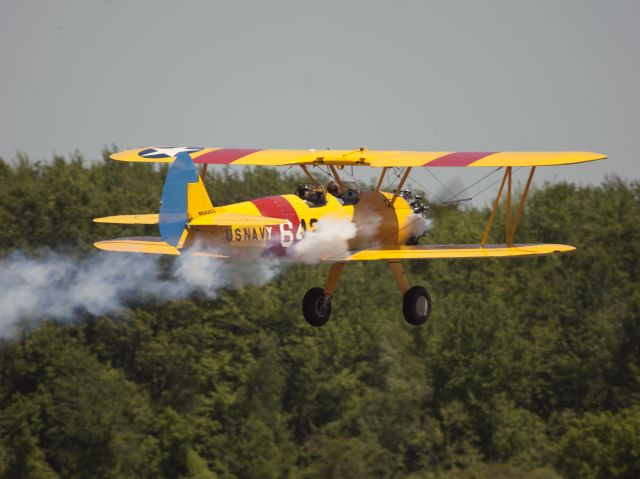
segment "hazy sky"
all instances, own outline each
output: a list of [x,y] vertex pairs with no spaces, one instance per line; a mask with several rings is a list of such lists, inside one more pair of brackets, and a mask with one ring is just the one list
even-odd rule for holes
[[[35,159],[50,158],[53,152],[66,154],[76,149],[94,158],[104,146],[114,143],[121,148],[154,145],[235,147],[420,149],[425,150],[592,150],[610,155],[609,161],[543,170],[537,179],[567,179],[582,182],[598,182],[608,173],[640,179],[637,155],[640,120],[640,7],[639,1],[389,1],[120,1],[51,1],[1,0],[0,5],[0,157],[10,159],[20,149]],[[467,186],[487,170],[455,170]],[[423,171],[415,177],[435,191],[434,179]],[[434,170],[439,177],[451,179],[451,171]]]

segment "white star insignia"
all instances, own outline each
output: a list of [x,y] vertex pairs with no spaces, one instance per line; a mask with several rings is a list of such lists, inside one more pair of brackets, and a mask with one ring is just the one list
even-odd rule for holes
[[166,147],[164,148],[155,148],[148,150],[150,151],[141,152],[141,157],[156,157],[159,155],[164,155],[167,157],[176,157],[179,153],[186,152],[193,152],[201,150],[201,148],[185,147]]

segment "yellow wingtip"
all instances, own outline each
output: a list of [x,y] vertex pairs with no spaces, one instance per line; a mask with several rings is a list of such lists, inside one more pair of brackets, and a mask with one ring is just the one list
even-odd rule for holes
[[121,224],[140,224],[149,225],[158,224],[159,220],[159,213],[154,213],[152,214],[143,214],[123,215],[119,215],[95,218],[94,217],[93,222],[98,223]]

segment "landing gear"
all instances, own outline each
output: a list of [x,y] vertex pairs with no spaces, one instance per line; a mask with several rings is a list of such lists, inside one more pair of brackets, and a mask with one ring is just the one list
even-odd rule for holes
[[320,327],[327,323],[331,315],[332,310],[331,303],[331,298],[334,292],[343,269],[346,263],[337,262],[332,264],[327,282],[325,288],[315,287],[308,290],[303,299],[302,305],[303,315],[308,324],[314,327]]
[[308,324],[314,327],[319,327],[324,325],[329,320],[332,310],[330,295],[325,295],[325,290],[319,287],[315,287],[308,290],[303,299],[302,308],[304,317]]
[[413,286],[403,294],[403,312],[405,320],[410,324],[416,326],[424,324],[429,318],[431,311],[431,298],[427,289],[421,286]]
[[[304,317],[308,324],[314,327],[324,326],[330,318],[332,311],[331,299],[346,263],[333,263],[331,267],[325,288],[315,287],[307,291],[302,302],[302,309]],[[429,319],[432,304],[430,295],[426,288],[419,286],[410,287],[403,268],[398,260],[387,262],[403,295],[403,314],[406,321],[410,324],[416,326],[422,325]]]
[[426,288],[419,286],[410,287],[403,268],[399,261],[389,261],[388,264],[400,289],[403,294],[403,314],[406,321],[410,324],[416,326],[424,324],[429,318],[431,311],[431,298]]

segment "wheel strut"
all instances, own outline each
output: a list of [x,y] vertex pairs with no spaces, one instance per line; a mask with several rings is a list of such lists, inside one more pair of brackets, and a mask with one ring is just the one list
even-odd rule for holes
[[337,262],[332,264],[326,284],[325,289],[325,294],[329,295],[333,294],[336,288],[342,272],[345,266],[345,262]]
[[325,294],[325,302],[330,301],[331,297],[335,291],[343,270],[345,266],[345,262],[337,262],[332,264],[330,270],[324,290]]
[[404,294],[410,289],[409,283],[402,265],[399,261],[388,261],[387,263],[401,292]]

